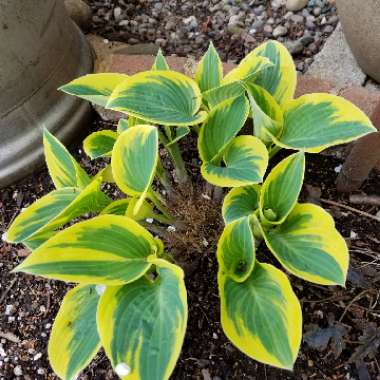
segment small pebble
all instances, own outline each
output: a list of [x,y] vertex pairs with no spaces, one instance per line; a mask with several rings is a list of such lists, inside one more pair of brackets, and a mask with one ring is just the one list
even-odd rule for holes
[[290,11],[298,11],[302,9],[307,6],[308,0],[287,0],[286,3],[286,9]]
[[14,369],[14,371],[13,371],[15,376],[22,376],[23,374],[21,366],[17,365]]
[[11,304],[10,305],[6,305],[5,310],[5,315],[9,316],[10,315],[14,314],[16,310],[15,306]]
[[288,29],[284,26],[280,25],[273,30],[273,35],[276,39],[277,38],[281,36],[285,36],[288,32]]
[[358,235],[355,231],[351,230],[350,233],[350,239],[355,240],[358,238]]
[[115,366],[115,371],[117,375],[121,377],[130,375],[131,369],[126,363],[120,363]]

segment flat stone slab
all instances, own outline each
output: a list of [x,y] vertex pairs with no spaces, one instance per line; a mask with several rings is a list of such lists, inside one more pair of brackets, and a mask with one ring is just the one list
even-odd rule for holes
[[342,89],[352,86],[362,86],[366,80],[366,76],[358,65],[346,41],[341,24],[339,24],[333,33],[327,40],[323,48],[319,54],[317,54],[307,73],[312,76],[328,81],[337,89],[337,92]]

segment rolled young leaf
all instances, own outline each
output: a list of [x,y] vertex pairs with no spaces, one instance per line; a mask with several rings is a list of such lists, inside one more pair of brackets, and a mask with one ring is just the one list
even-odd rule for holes
[[76,224],[58,233],[39,247],[18,266],[13,270],[65,281],[92,284],[118,285],[131,282],[144,275],[151,265],[149,257],[155,255],[158,249],[158,244],[151,234],[136,222],[126,216],[110,215],[101,215]]
[[268,163],[268,152],[264,144],[257,138],[253,136],[247,136],[243,135],[235,138],[225,151],[223,159],[225,166],[219,166],[206,162],[201,167],[201,172],[203,177],[209,182],[214,185],[222,187],[238,187],[255,184],[262,182]]
[[154,123],[165,125],[187,126],[201,123],[207,117],[205,112],[198,112],[201,104],[201,93],[195,81],[178,72],[170,71],[148,71],[135,74],[115,89],[106,107],[115,110],[128,113],[130,115]]
[[97,322],[102,344],[107,355],[110,359],[113,367],[121,379],[156,380],[165,380],[170,377],[179,356],[185,333],[187,322],[187,299],[182,268],[162,260],[156,260],[158,278],[151,280],[145,276],[135,282],[119,287],[108,288],[102,296],[100,302],[97,315]]
[[99,298],[95,285],[79,285],[69,291],[64,298],[58,313],[54,321],[48,345],[48,355],[51,366],[56,374],[63,380],[72,380],[76,379],[78,375],[91,361],[100,349],[100,340],[97,329],[96,318],[96,314]]
[[108,101],[111,94],[115,88],[117,86],[129,78],[128,75],[116,73],[98,73],[94,74],[89,74],[75,79],[69,83],[60,87],[59,90],[89,101],[97,105],[104,107]]
[[118,136],[117,132],[110,130],[103,130],[101,131],[93,132],[83,140],[83,147],[86,154],[92,159],[102,157],[111,156],[112,150]]
[[318,153],[326,148],[331,146],[349,142],[363,136],[377,131],[367,116],[358,108],[348,101],[340,97],[329,94],[315,93],[317,94],[306,94],[286,104],[284,110],[284,124],[281,136],[277,139],[276,143],[281,146],[287,148],[301,150],[312,153]]
[[251,215],[259,208],[259,200],[261,188],[259,185],[251,185],[249,186],[239,187],[231,189],[224,199],[223,203],[222,212],[223,218],[226,225],[240,218]]
[[204,56],[202,58],[197,66],[195,74],[195,79],[199,86],[201,92],[204,92],[220,86],[223,76],[223,68],[222,63],[218,54],[212,42],[210,42],[208,49]]
[[236,282],[244,282],[250,275],[254,267],[256,257],[254,237],[250,225],[249,217],[243,217],[232,222],[226,226],[218,242],[217,254],[218,264],[221,271],[223,271],[224,275],[229,277]]
[[284,223],[279,226],[264,233],[265,240],[270,250],[287,270],[296,276],[311,282],[324,285],[340,285],[344,286],[347,274],[349,260],[348,249],[344,239],[335,228],[333,217],[320,207],[312,204],[297,204]]
[[47,129],[44,129],[43,136],[44,151],[46,162],[50,176],[54,184],[57,189],[65,187],[75,187],[82,188],[88,185],[91,181],[89,177],[58,139],[53,136]]
[[296,203],[302,187],[304,177],[305,165],[305,156],[303,152],[298,152],[288,157],[275,166],[264,181],[262,188],[260,199],[260,212],[262,217],[269,223],[278,224],[282,223],[292,210]]
[[245,59],[247,59],[252,55],[258,57],[266,57],[272,64],[272,66],[258,73],[253,80],[254,83],[262,87],[271,94],[280,106],[283,106],[289,100],[293,99],[296,87],[297,79],[297,72],[292,57],[286,48],[279,42],[271,40],[261,45],[252,51]]
[[256,261],[253,271],[245,282],[239,283],[232,280],[221,269],[218,274],[218,281],[221,304],[221,319],[223,330],[232,343],[240,350],[251,358],[270,365],[286,369],[292,369],[297,356],[301,341],[302,331],[302,311],[298,300],[292,289],[289,281],[285,274],[271,265]]
[[202,160],[208,162],[216,163],[220,158],[227,146],[240,131],[248,117],[249,109],[249,104],[245,96],[239,96],[239,97],[226,100],[211,110],[207,119],[200,130],[198,145],[199,152]]
[[118,187],[125,193],[134,197],[139,197],[141,201],[137,205],[136,214],[141,205],[151,185],[155,174],[158,158],[158,135],[157,128],[149,125],[141,125],[136,128],[130,128],[121,134],[118,138],[113,150],[111,163],[112,167],[113,176]]

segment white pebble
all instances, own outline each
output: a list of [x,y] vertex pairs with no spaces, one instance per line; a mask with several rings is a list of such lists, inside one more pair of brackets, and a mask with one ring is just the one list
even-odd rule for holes
[[2,241],[7,242],[7,236],[5,231],[2,235]]
[[46,307],[43,305],[42,304],[39,308],[40,312],[45,313],[46,311]]
[[206,199],[207,200],[211,200],[210,196],[209,196],[206,194],[202,193],[202,198]]
[[51,323],[47,323],[45,326],[45,329],[50,329],[51,327]]
[[106,286],[102,285],[96,285],[95,290],[96,288],[96,291],[99,296],[103,294],[106,289]]
[[342,165],[338,165],[338,166],[334,168],[334,170],[336,173],[340,173],[342,168]]
[[351,230],[350,233],[350,239],[353,239],[354,240],[358,238],[358,234],[354,231]]
[[35,361],[39,360],[42,356],[42,353],[37,353],[33,358],[34,362]]
[[175,232],[176,230],[175,226],[170,225],[170,226],[167,227],[167,231],[170,232]]
[[39,368],[38,367],[37,372],[39,375],[44,375],[45,373],[45,369],[43,368]]
[[202,243],[206,248],[209,244],[208,242],[204,237],[203,239]]
[[9,315],[8,316],[13,314],[15,311],[16,310],[14,305],[10,304],[11,305],[6,305],[5,311],[5,315]]
[[212,334],[213,339],[216,339],[214,340],[218,339],[218,335],[215,333]]
[[0,355],[1,357],[5,357],[6,356],[6,352],[4,350],[2,345],[0,345]]
[[128,376],[130,373],[131,372],[131,368],[125,363],[120,363],[116,365],[115,370],[116,374],[121,377],[124,376]]
[[23,372],[22,371],[21,365],[20,367],[19,365],[15,367],[14,370],[14,375],[17,376],[22,376]]
[[153,222],[153,218],[147,218],[146,221],[147,223],[152,224]]

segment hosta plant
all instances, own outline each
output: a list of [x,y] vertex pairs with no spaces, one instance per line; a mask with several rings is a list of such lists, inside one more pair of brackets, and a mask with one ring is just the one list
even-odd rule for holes
[[[62,87],[63,91],[125,114],[126,118],[120,120],[117,129],[94,132],[84,140],[84,150],[91,159],[103,159],[107,165],[94,177],[90,177],[63,146],[48,131],[44,132],[45,155],[49,172],[56,189],[31,205],[16,218],[4,237],[7,241],[26,245],[33,253],[14,270],[77,284],[65,297],[54,323],[48,349],[51,366],[62,379],[74,379],[103,346],[116,373],[123,379],[159,380],[168,379],[179,356],[185,333],[187,318],[187,301],[183,272],[160,239],[149,232],[151,223],[171,224],[175,222],[162,194],[174,194],[176,189],[159,156],[159,144],[167,150],[176,170],[176,181],[186,183],[189,179],[178,142],[190,133],[197,137],[202,177],[212,185],[230,189],[224,198],[222,212],[225,225],[217,247],[218,277],[209,281],[218,281],[223,331],[234,345],[251,358],[280,368],[291,369],[297,357],[302,335],[302,318],[301,307],[286,273],[317,284],[344,286],[349,262],[348,249],[331,216],[318,205],[298,202],[305,171],[305,153],[317,153],[330,146],[348,142],[375,131],[368,118],[350,102],[329,94],[310,94],[294,99],[297,75],[290,55],[279,42],[269,41],[253,51],[234,69],[224,76],[221,61],[212,43],[197,67],[194,79],[171,70],[160,51],[151,70],[131,76],[120,74],[94,74],[81,77]],[[281,148],[293,151],[266,174],[269,161]],[[125,196],[115,200],[104,193],[104,182],[113,182]],[[278,261],[277,266],[257,260],[258,252],[271,252]],[[166,192],[158,192],[159,182],[166,188]]]

